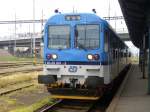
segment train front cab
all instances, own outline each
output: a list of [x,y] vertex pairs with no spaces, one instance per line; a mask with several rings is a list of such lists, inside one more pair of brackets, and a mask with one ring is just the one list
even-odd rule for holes
[[[83,25],[76,25],[77,30],[79,30],[78,33],[79,38],[73,39],[77,41],[78,41],[82,40],[81,36],[83,31],[79,31],[85,27],[90,29],[91,28],[95,28],[97,29],[96,34],[92,34],[98,39],[96,40],[93,39],[92,40],[88,47],[93,47],[90,49],[88,49],[87,46],[84,46],[84,41],[80,43],[75,43],[75,47],[67,49],[55,50],[51,50],[46,48],[45,52],[48,56],[48,52],[52,55],[57,54],[57,59],[53,60],[52,59],[45,62],[44,69],[44,76],[39,76],[40,80],[39,81],[43,80],[47,87],[49,92],[51,92],[53,98],[74,99],[95,100],[99,98],[98,94],[95,97],[95,86],[100,84],[104,82],[103,79],[103,74],[101,69],[100,56],[100,37],[101,37],[99,32],[100,30],[100,25],[96,24],[97,25],[87,25],[81,24]],[[89,33],[85,35],[88,37]],[[94,40],[94,44],[91,43]],[[92,89],[88,89],[91,87],[92,85]],[[88,38],[85,40],[89,41]],[[97,50],[93,50],[91,49],[96,49]]]

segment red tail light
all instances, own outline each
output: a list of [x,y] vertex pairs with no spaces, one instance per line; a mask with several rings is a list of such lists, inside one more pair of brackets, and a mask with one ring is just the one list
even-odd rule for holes
[[46,58],[48,59],[48,60],[52,58],[52,54],[47,54]]
[[96,55],[93,55],[94,60],[99,60],[100,59],[100,55],[98,54],[94,54]]

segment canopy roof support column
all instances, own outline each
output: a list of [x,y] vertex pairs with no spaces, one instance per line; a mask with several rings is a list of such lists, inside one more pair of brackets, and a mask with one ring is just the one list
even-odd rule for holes
[[[150,7],[148,11],[147,12],[148,14],[147,19],[148,31],[148,35],[149,43],[148,41],[149,45],[148,43],[149,54],[148,65],[148,94],[150,94]],[[150,2],[149,3],[150,5]]]
[[148,65],[148,94],[150,94],[150,26],[149,24],[148,30],[149,42],[149,59],[148,62],[149,60]]

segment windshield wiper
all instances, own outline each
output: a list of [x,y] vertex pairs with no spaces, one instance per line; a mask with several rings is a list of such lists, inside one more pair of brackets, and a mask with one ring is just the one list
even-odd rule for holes
[[64,47],[58,47],[58,50],[62,50],[66,48]]
[[79,43],[78,44],[78,48],[82,49],[87,50],[85,46]]

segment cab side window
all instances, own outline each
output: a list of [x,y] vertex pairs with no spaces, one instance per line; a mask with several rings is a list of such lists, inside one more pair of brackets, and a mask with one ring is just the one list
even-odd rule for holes
[[104,48],[105,52],[108,52],[108,35],[109,37],[108,31],[105,31],[104,34]]

